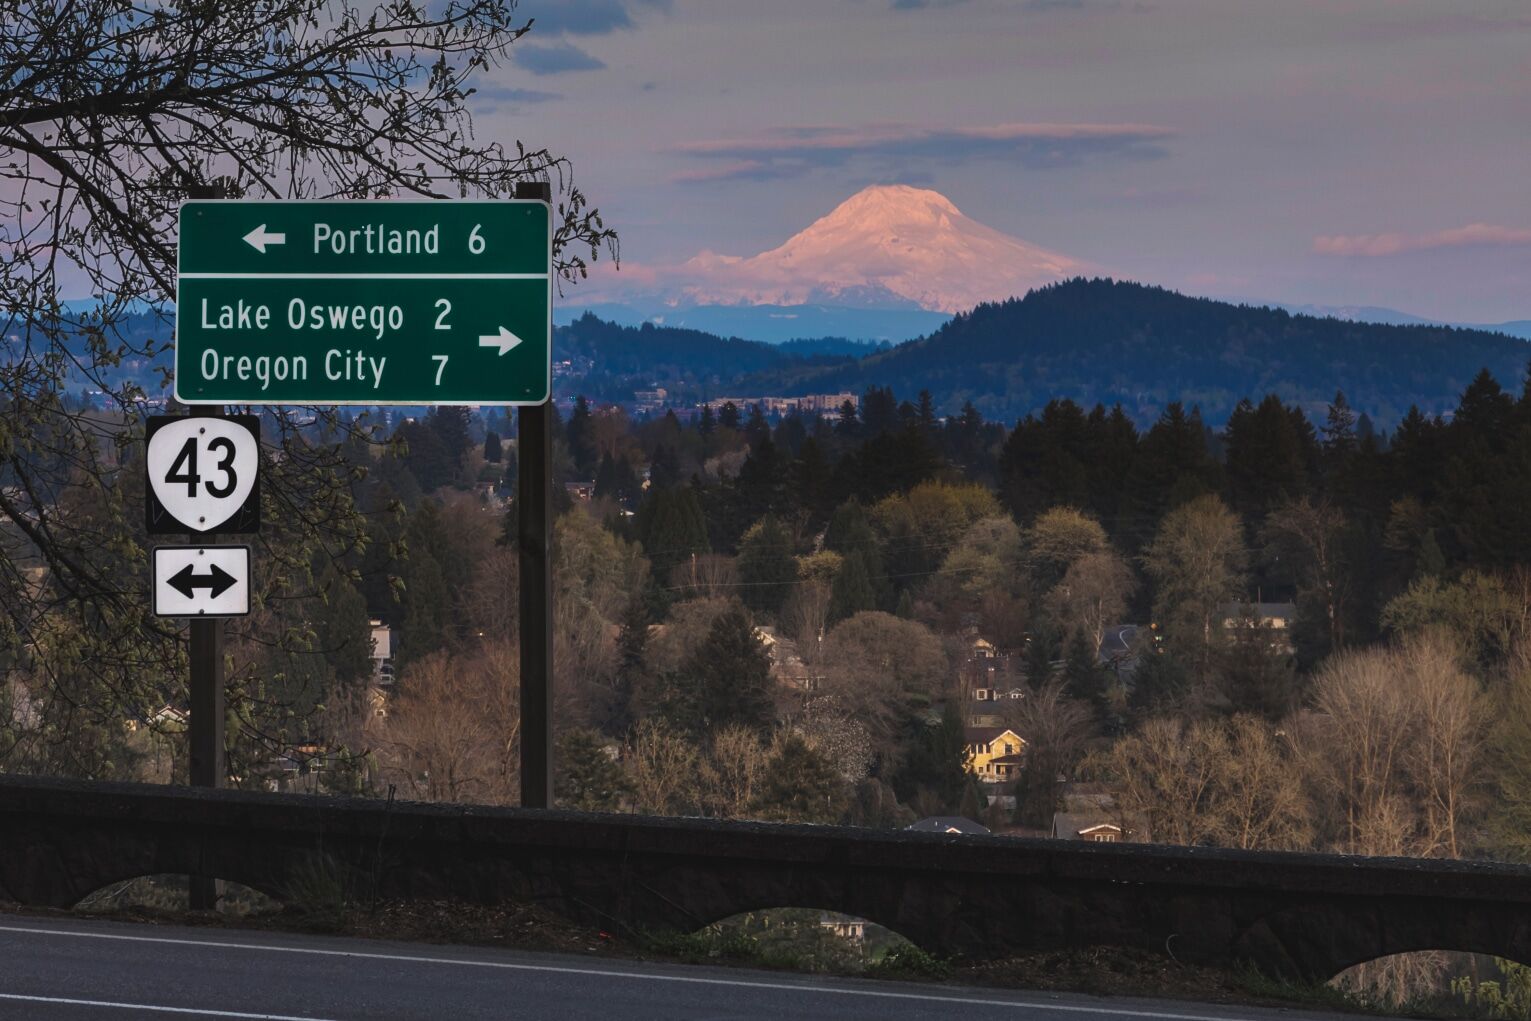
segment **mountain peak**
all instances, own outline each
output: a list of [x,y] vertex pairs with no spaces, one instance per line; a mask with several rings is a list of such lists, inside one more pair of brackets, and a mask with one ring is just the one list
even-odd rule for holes
[[869,218],[937,218],[941,216],[961,216],[960,211],[949,199],[937,191],[905,185],[871,185],[844,200],[832,211],[818,222]]
[[897,183],[863,187],[777,247],[748,257],[705,250],[679,264],[642,266],[628,262],[621,272],[597,270],[593,288],[600,301],[677,308],[708,306],[832,306],[843,309],[911,310],[950,314],[968,311],[978,304],[1019,297],[1038,287],[1072,277],[1098,274],[1097,266],[1029,243],[973,220],[941,192]]
[[781,304],[832,303],[877,306],[914,304],[924,309],[952,313],[968,310],[979,303],[1023,295],[1034,287],[1091,271],[1087,263],[1035,246],[970,219],[940,192],[903,185],[875,185],[860,190],[778,247],[745,259],[704,252],[681,267],[688,280],[681,287],[687,301],[699,304]]

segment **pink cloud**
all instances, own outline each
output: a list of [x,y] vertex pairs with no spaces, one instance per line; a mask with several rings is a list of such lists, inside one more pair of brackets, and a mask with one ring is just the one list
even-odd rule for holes
[[1531,244],[1531,229],[1517,228],[1493,224],[1475,223],[1461,227],[1420,234],[1388,233],[1365,235],[1332,235],[1315,237],[1312,248],[1315,253],[1327,255],[1376,257],[1443,248],[1520,245]]
[[670,175],[669,180],[676,183],[701,182],[746,178],[754,174],[765,172],[769,165],[757,160],[740,160],[720,166],[681,171]]
[[1173,128],[1145,123],[1104,123],[1015,122],[961,127],[884,123],[847,126],[787,126],[740,138],[694,140],[673,146],[670,151],[693,158],[726,163],[718,168],[684,173],[678,180],[695,182],[789,177],[867,159],[907,177],[912,166],[932,163],[946,166],[972,160],[1005,161],[1033,170],[1073,166],[1085,160],[1110,159],[1132,161],[1157,159],[1166,155],[1165,143],[1177,136]]

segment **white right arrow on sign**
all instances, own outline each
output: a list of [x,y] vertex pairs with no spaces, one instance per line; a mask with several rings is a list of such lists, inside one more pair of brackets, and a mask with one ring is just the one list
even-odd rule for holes
[[501,357],[520,344],[523,341],[506,327],[500,326],[497,334],[485,335],[480,335],[478,339],[480,347],[498,347]]

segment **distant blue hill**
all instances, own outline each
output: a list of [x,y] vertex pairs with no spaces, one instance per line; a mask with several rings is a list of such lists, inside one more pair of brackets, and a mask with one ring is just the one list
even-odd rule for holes
[[1334,306],[1309,304],[1297,305],[1292,304],[1251,302],[1251,304],[1265,304],[1269,307],[1282,309],[1292,314],[1337,319],[1354,322],[1409,326],[1449,326],[1463,329],[1502,333],[1525,340],[1531,340],[1531,320],[1524,320],[1494,323],[1448,322],[1426,318],[1389,308],[1372,306]]
[[555,324],[571,324],[587,311],[604,320],[626,326],[640,326],[643,322],[774,344],[803,339],[835,338],[866,343],[898,343],[930,334],[948,322],[952,316],[915,307],[899,308],[872,308],[826,305],[691,306],[687,307],[643,306],[624,304],[555,303]]

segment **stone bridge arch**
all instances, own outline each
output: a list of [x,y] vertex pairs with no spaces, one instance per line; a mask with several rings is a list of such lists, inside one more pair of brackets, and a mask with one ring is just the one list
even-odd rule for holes
[[1071,842],[403,803],[0,776],[0,897],[27,904],[67,907],[111,882],[142,875],[191,873],[225,878],[284,900],[297,870],[322,856],[384,898],[452,898],[472,903],[533,902],[601,928],[692,930],[745,911],[811,905],[877,922],[935,954],[990,958],[1020,951],[1108,945],[1135,947],[1214,967],[1250,962],[1268,973],[1322,981],[1359,962],[1414,949],[1469,949],[1531,963],[1531,869],[1505,865]]
[[1467,910],[1454,910],[1452,905],[1400,897],[1391,899],[1370,899],[1365,903],[1309,902],[1285,908],[1255,921],[1240,936],[1235,945],[1239,958],[1259,963],[1267,973],[1297,975],[1311,981],[1328,981],[1351,967],[1394,955],[1422,951],[1449,951],[1497,956],[1531,966],[1531,916],[1523,903],[1497,904],[1479,902]]

